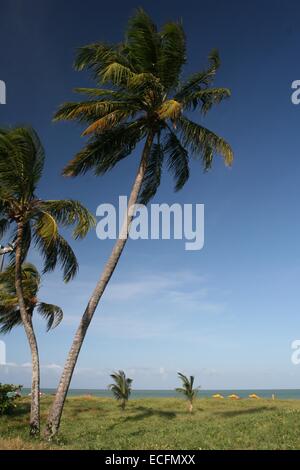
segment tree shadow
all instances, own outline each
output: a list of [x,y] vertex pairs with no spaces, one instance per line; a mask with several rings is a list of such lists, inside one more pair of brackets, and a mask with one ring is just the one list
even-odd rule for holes
[[124,419],[125,423],[127,421],[139,421],[144,419],[145,418],[149,418],[153,416],[156,416],[167,419],[173,419],[176,417],[176,413],[172,411],[168,411],[158,410],[152,408],[148,408],[141,406],[138,407],[134,409],[139,413],[132,416],[128,416]]
[[111,410],[107,410],[99,407],[100,408],[94,408],[90,407],[79,408],[79,407],[68,411],[70,412],[69,413],[72,417],[76,417],[76,416],[81,414],[88,413],[92,416],[93,415],[100,415],[109,414]]
[[[168,411],[156,410],[152,408],[148,408],[141,406],[140,406],[131,411],[137,412],[138,413],[130,416],[127,416],[121,415],[122,419],[118,422],[114,424],[113,424],[107,429],[111,430],[114,429],[117,425],[123,424],[127,422],[134,422],[141,421],[147,418],[152,418],[150,417],[157,416],[166,419],[172,419],[176,418],[176,413],[171,411]],[[123,412],[126,413],[126,410]]]
[[272,411],[276,410],[276,407],[271,407],[264,406],[260,407],[254,408],[249,408],[242,410],[220,411],[222,412],[218,411],[214,412],[215,415],[226,417],[232,417],[250,414],[254,414],[266,411]]
[[25,415],[30,413],[30,403],[16,403],[16,407],[9,410],[6,416],[15,417]]

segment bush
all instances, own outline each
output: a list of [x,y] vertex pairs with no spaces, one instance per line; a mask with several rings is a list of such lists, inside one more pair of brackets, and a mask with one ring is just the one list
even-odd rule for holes
[[14,403],[17,398],[21,396],[20,392],[22,387],[23,386],[18,386],[6,384],[1,384],[0,382],[0,415],[8,412],[17,405]]

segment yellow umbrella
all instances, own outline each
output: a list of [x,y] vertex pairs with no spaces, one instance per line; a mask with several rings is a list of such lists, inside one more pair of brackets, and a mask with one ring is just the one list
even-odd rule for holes
[[250,393],[249,398],[255,399],[259,399],[261,398],[257,395],[255,394],[251,394]]
[[212,395],[212,398],[224,399],[224,397],[220,394],[216,394]]
[[241,398],[237,395],[235,394],[234,394],[230,395],[229,394],[228,398],[236,400]]

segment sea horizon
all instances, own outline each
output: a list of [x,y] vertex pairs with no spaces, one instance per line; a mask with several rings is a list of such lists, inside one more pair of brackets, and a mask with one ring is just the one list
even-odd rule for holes
[[[273,394],[276,399],[300,399],[300,389],[294,388],[284,388],[278,389],[274,388],[264,389],[255,388],[251,389],[226,388],[222,389],[201,389],[198,394],[199,398],[209,398],[216,394],[220,394],[225,397],[232,394],[236,394],[241,398],[248,398],[248,395],[255,394],[262,398],[268,398],[272,399]],[[174,389],[134,389],[131,394],[131,398],[135,399],[148,398],[180,398],[179,393]],[[107,389],[83,388],[71,388],[68,393],[68,396],[84,396],[88,395],[98,397],[104,397],[102,398],[112,397],[111,391]],[[57,389],[53,388],[45,388],[41,387],[41,392],[47,395],[54,395]],[[30,392],[30,388],[23,387],[22,391],[22,395],[28,395]]]

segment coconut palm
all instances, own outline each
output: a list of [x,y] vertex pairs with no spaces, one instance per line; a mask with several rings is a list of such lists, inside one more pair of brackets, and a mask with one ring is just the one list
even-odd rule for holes
[[189,378],[183,374],[182,373],[178,373],[178,377],[181,379],[182,383],[182,387],[176,388],[176,391],[183,394],[189,402],[189,412],[192,413],[193,409],[193,402],[200,388],[200,387],[193,388],[194,384],[194,376],[190,376]]
[[164,163],[175,179],[175,191],[181,190],[189,178],[191,157],[198,159],[205,171],[211,167],[214,154],[221,154],[227,166],[232,164],[233,156],[231,148],[225,140],[199,123],[192,121],[187,113],[197,110],[204,114],[231,94],[227,88],[217,88],[211,86],[220,63],[218,51],[211,51],[208,67],[184,80],[181,79],[182,68],[186,61],[186,42],[182,25],[177,23],[166,23],[159,32],[151,18],[140,8],[130,20],[123,43],[115,45],[100,43],[90,44],[79,49],[75,64],[77,70],[90,70],[97,84],[97,88],[78,88],[77,92],[86,96],[85,101],[69,102],[62,105],[55,116],[56,120],[72,120],[86,125],[83,134],[89,138],[83,148],[65,168],[64,175],[73,177],[91,170],[97,175],[103,175],[126,157],[131,155],[139,142],[143,142],[143,150],[129,198],[127,213],[118,239],[87,305],[70,350],[47,424],[47,434],[52,437],[58,430],[64,403],[78,356],[88,328],[98,304],[115,269],[126,243],[133,215],[132,208],[136,202],[146,204],[155,194],[160,184]]
[[[36,267],[30,263],[24,263],[22,266],[22,287],[25,306],[31,320],[35,311],[41,315],[47,322],[47,331],[54,328],[59,325],[63,317],[63,312],[61,308],[55,305],[42,302],[37,297],[41,282],[41,277]],[[9,333],[13,328],[22,324],[22,320],[19,307],[15,284],[15,271],[14,266],[10,265],[4,271],[0,273],[0,333],[3,334]]]
[[111,391],[112,391],[114,396],[117,400],[121,401],[121,405],[122,410],[125,410],[126,403],[128,400],[131,393],[131,385],[133,381],[132,379],[126,377],[125,372],[121,370],[112,374],[111,375],[112,380],[113,379],[115,383],[108,386]]
[[32,362],[32,384],[30,430],[32,435],[37,434],[40,428],[39,395],[39,359],[38,348],[30,314],[25,303],[22,281],[22,265],[26,258],[29,249],[33,243],[43,258],[44,264],[43,273],[53,270],[57,264],[61,266],[66,283],[74,277],[78,269],[77,261],[73,250],[59,232],[59,224],[63,227],[74,226],[73,234],[74,238],[84,237],[94,222],[93,218],[88,211],[79,202],[71,200],[42,200],[36,195],[37,186],[42,175],[44,160],[44,151],[41,143],[35,131],[29,128],[18,127],[10,130],[0,129],[0,239],[7,233],[11,236],[14,248],[11,254],[11,262],[15,270],[15,286],[21,320],[25,330],[30,347]]

